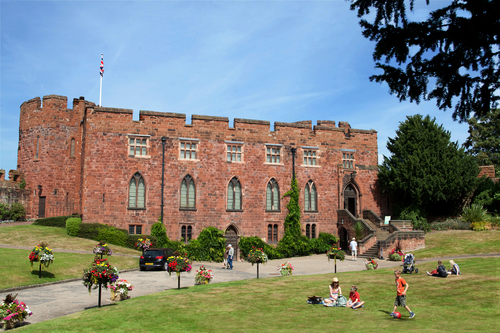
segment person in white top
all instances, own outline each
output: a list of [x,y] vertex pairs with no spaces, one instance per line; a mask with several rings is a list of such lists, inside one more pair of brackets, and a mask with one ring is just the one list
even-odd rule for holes
[[350,243],[351,253],[352,257],[351,260],[356,261],[357,259],[357,243],[355,239],[354,237]]
[[228,256],[228,263],[230,268],[228,269],[232,270],[233,268],[233,261],[234,253],[234,249],[230,243],[228,246],[229,247]]

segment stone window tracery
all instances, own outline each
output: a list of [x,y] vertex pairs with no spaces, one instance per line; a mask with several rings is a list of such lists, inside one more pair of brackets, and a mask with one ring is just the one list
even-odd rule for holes
[[316,187],[313,181],[309,180],[305,188],[305,201],[304,210],[307,211],[317,211],[317,194]]
[[145,184],[144,180],[142,176],[139,172],[136,172],[131,179],[129,185],[129,201],[128,208],[135,209],[145,209],[145,192],[146,194]]
[[235,177],[233,177],[229,183],[228,185],[227,198],[227,209],[230,210],[235,210],[240,211],[242,208],[242,194],[240,181]]
[[184,177],[181,183],[180,198],[180,209],[187,209],[191,210],[196,208],[196,193],[195,184],[193,178],[189,175]]
[[277,181],[273,178],[268,182],[266,190],[266,211],[280,211],[280,200],[279,187]]

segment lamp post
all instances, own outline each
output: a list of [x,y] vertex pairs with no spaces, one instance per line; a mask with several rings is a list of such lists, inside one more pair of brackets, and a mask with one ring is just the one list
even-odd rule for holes
[[292,168],[293,174],[292,179],[295,179],[295,160],[296,148],[291,148],[292,156]]
[[167,138],[164,135],[161,139],[162,141],[162,173],[161,192],[161,220],[163,224],[164,222],[164,179],[165,159],[165,146]]

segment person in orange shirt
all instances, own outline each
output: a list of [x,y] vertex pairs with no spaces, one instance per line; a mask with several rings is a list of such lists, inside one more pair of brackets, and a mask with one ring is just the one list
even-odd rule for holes
[[398,306],[403,306],[410,314],[410,319],[415,317],[415,313],[411,311],[409,307],[406,304],[406,293],[408,289],[409,286],[403,278],[401,278],[401,270],[395,270],[394,272],[396,285],[397,287],[397,295],[396,299],[394,303],[394,307],[393,311],[390,315],[394,317],[397,307]]

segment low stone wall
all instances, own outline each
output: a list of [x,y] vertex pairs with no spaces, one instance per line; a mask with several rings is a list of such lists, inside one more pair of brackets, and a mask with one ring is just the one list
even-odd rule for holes
[[402,250],[406,253],[420,249],[425,248],[425,232],[421,231],[396,231],[391,234],[386,240],[379,242],[379,253],[382,248],[385,257],[387,257],[389,253],[395,246],[396,242],[401,241]]
[[413,231],[413,226],[411,220],[391,220],[390,223],[390,232],[399,231]]
[[370,234],[358,242],[358,255],[360,255],[367,251],[376,244],[377,244],[377,238],[375,234]]

